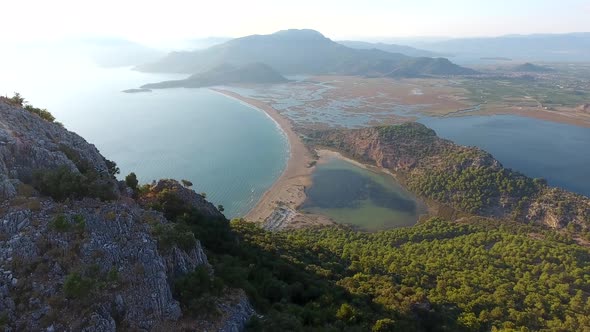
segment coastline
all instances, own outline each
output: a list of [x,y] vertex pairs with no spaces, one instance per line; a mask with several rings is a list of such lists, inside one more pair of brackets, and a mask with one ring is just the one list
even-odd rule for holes
[[261,101],[252,98],[246,97],[234,92],[218,88],[209,88],[211,90],[237,100],[266,113],[281,129],[286,135],[289,145],[289,157],[284,171],[274,183],[261,197],[257,203],[244,217],[248,220],[266,224],[265,227],[272,229],[278,229],[288,227],[298,227],[311,224],[329,224],[333,222],[326,217],[301,213],[296,210],[306,200],[305,188],[311,185],[311,175],[314,169],[311,165],[314,160],[311,154],[298,135],[293,129],[291,122],[287,119],[280,115],[278,111]]

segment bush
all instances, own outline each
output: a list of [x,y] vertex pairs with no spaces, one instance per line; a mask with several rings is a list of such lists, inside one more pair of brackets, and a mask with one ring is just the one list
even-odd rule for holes
[[88,195],[88,186],[85,179],[81,174],[73,172],[65,166],[63,166],[53,170],[38,170],[33,173],[32,186],[42,194],[53,198],[58,201],[62,201],[68,198],[80,198]]
[[186,251],[193,249],[197,243],[196,239],[193,233],[188,226],[181,224],[159,224],[154,227],[154,235],[157,237],[158,243],[161,247],[166,249],[171,247],[176,246]]
[[63,201],[68,198],[73,199],[80,199],[84,197],[89,197],[98,198],[102,200],[111,200],[117,197],[110,182],[106,179],[94,176],[90,177],[72,171],[64,165],[56,169],[48,170],[37,170],[33,172],[32,182],[32,186],[42,194],[53,198],[58,201]]
[[42,109],[34,107],[30,105],[27,105],[23,108],[27,111],[37,115],[43,119],[49,122],[53,122],[55,121],[55,117],[48,111],[46,109]]
[[130,174],[126,176],[125,181],[126,185],[130,188],[134,190],[134,191],[137,190],[138,184],[139,183],[136,174],[133,172],[130,173]]
[[106,163],[109,174],[113,177],[121,172],[119,168],[115,162],[104,158],[105,163]]
[[348,322],[354,322],[357,318],[357,313],[355,309],[350,305],[346,303],[343,303],[340,307],[336,313],[336,318],[343,321]]
[[58,215],[54,220],[52,224],[52,228],[59,232],[66,232],[70,230],[70,224],[67,220],[64,215]]
[[386,332],[395,331],[395,321],[391,319],[388,318],[377,320],[372,329],[372,332]]
[[45,109],[36,108],[29,104],[19,93],[15,92],[13,97],[7,98],[8,102],[16,106],[20,106],[25,110],[29,112],[37,115],[43,119],[49,122],[54,122],[55,118],[52,114]]
[[95,283],[92,279],[84,277],[78,273],[70,273],[66,278],[63,286],[63,290],[66,297],[71,298],[77,299],[84,298],[89,295],[92,291],[94,287]]
[[186,309],[187,307],[190,311],[197,312],[206,311],[216,313],[217,311],[214,301],[215,297],[220,294],[223,288],[223,284],[220,279],[215,278],[210,275],[208,269],[204,266],[199,266],[192,272],[187,274],[176,280],[174,284],[175,296]]

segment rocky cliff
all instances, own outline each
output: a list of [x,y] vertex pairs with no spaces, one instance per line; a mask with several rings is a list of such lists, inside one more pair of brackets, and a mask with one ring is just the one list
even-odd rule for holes
[[590,228],[590,199],[564,190],[548,187],[543,179],[532,179],[503,167],[493,156],[481,149],[456,145],[450,141],[439,138],[433,130],[417,123],[408,123],[396,126],[366,128],[355,130],[338,130],[316,131],[307,133],[311,143],[339,150],[355,159],[391,170],[412,190],[424,197],[450,206],[459,211],[474,214],[503,218],[508,217],[517,219],[542,223],[555,228],[560,228],[570,225],[575,228]]
[[[110,187],[114,195],[118,194],[114,179],[110,176],[108,162],[95,147],[76,134],[65,129],[58,123],[49,122],[17,106],[10,103],[5,99],[0,99],[0,199],[9,199],[16,196],[19,184],[31,182],[35,171],[53,169],[64,167],[70,171],[81,175],[84,172],[96,173],[98,179]],[[89,170],[83,167],[88,166]]]
[[[56,123],[48,122],[5,99],[0,99],[0,261],[0,326],[7,331],[72,331],[165,330],[176,329],[199,330],[198,326],[209,326],[209,330],[240,331],[253,312],[246,295],[235,290],[226,290],[232,294],[238,292],[239,296],[225,296],[215,301],[221,316],[203,321],[198,312],[184,313],[179,302],[174,296],[174,280],[193,271],[198,267],[204,267],[213,273],[200,242],[193,238],[189,246],[163,245],[155,228],[170,224],[163,213],[148,208],[149,196],[140,202],[132,198],[131,190],[114,178],[116,166],[104,158],[93,145]],[[173,190],[181,199],[204,215],[225,218],[218,210],[201,196],[172,180],[164,180],[149,188],[151,193]]]

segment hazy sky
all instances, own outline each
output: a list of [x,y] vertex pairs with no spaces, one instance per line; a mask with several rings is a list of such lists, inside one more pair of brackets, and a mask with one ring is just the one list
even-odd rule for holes
[[2,0],[0,24],[0,40],[6,41],[23,40],[48,40],[84,36],[118,36],[138,41],[152,43],[173,39],[212,36],[229,36],[234,37],[257,33],[264,34],[287,28],[309,28],[316,29],[333,39],[369,37],[440,36],[490,36],[517,33],[557,33],[577,31],[590,31],[590,0],[349,0],[243,0],[239,1],[161,0]]

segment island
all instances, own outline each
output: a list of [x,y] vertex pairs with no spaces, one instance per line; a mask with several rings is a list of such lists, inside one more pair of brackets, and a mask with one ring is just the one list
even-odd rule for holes
[[150,89],[142,88],[134,88],[130,89],[127,89],[122,91],[122,92],[127,93],[136,93],[151,92],[151,90]]

